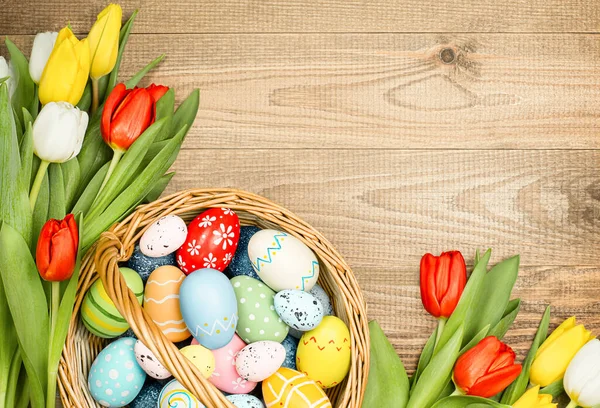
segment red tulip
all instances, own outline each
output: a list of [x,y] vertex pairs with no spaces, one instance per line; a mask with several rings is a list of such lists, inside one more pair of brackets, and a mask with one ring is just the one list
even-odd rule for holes
[[454,381],[457,387],[463,391],[468,395],[478,396],[488,398],[498,394],[511,384],[520,374],[522,370],[522,365],[514,363],[516,357],[514,352],[510,347],[503,343],[493,336],[489,336],[481,341],[474,347],[465,353],[458,359],[454,369]]
[[66,280],[70,278],[74,271],[79,242],[78,229],[76,222],[72,214],[69,214],[61,221],[53,219],[48,220],[42,228],[39,237],[36,250],[36,262],[38,270],[42,278],[47,281],[57,282]]
[[101,130],[103,138],[108,145],[115,150],[126,151],[135,141],[155,120],[156,103],[168,90],[166,86],[152,84],[147,88],[142,88],[126,89],[125,85],[121,83],[115,86],[115,87],[106,100],[101,119]]
[[457,251],[443,252],[439,257],[428,253],[423,256],[420,266],[420,285],[422,302],[426,310],[432,315],[437,318],[449,318],[454,311],[459,301],[467,281],[466,268],[465,262],[461,253]]

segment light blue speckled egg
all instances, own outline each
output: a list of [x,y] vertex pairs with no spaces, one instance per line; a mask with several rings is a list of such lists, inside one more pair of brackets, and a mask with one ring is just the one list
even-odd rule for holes
[[286,352],[286,357],[282,366],[295,370],[296,370],[296,354],[299,342],[298,339],[290,335],[288,335],[281,344],[282,344]]
[[309,293],[299,290],[283,290],[275,295],[274,300],[274,306],[277,313],[288,326],[297,330],[304,331],[309,331],[317,327],[321,322],[324,316],[322,304],[319,300]]
[[195,271],[186,277],[180,288],[180,307],[183,318],[189,330],[200,345],[212,350],[222,348],[230,342],[235,333],[238,320],[238,312],[236,296],[230,281],[222,272],[207,268]]
[[323,288],[318,284],[317,284],[308,292],[317,298],[321,302],[325,316],[329,316],[334,315],[333,307],[331,301],[329,297]]
[[225,397],[238,408],[265,408],[265,405],[256,397],[251,395],[241,394],[236,395],[232,395]]
[[167,384],[162,390],[159,397],[157,408],[205,408],[205,406],[189,391],[185,388],[183,386],[178,380],[174,379]]
[[88,386],[91,394],[100,405],[113,408],[123,407],[132,402],[142,389],[146,378],[146,374],[138,364],[136,360],[134,349],[135,341],[133,338],[121,338],[109,344],[105,349],[100,352],[90,369],[90,373],[88,379]]

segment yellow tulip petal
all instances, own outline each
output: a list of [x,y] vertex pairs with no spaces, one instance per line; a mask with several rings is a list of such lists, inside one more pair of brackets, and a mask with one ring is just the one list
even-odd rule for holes
[[530,389],[522,395],[518,401],[513,404],[513,408],[530,408],[535,407],[537,400],[538,394],[541,387],[537,386]]
[[559,337],[567,330],[574,327],[576,324],[576,317],[574,316],[566,320],[554,330],[552,334],[551,334],[537,351],[536,357],[542,353],[551,343]]
[[118,53],[118,44],[120,32],[122,15],[122,10],[120,6],[116,4],[109,4],[99,15],[88,36],[91,52],[91,64],[90,73],[92,78],[97,79],[111,72],[115,65]]

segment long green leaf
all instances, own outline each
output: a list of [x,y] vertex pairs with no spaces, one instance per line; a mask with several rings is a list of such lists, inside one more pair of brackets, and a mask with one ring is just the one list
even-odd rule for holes
[[49,331],[47,301],[36,266],[26,243],[18,232],[4,221],[0,230],[0,275],[5,288],[6,297],[8,302],[19,342],[22,358],[30,380],[32,403],[33,408],[40,408],[44,407],[46,384],[48,349],[48,335]]
[[548,330],[550,319],[550,306],[548,306],[543,315],[531,347],[523,364],[523,369],[520,375],[505,391],[500,402],[510,405],[514,404],[525,392],[529,383],[530,373],[532,364],[539,347],[545,340],[548,334]]
[[370,321],[369,326],[371,344],[370,348],[371,356],[369,374],[367,385],[363,401],[363,406],[367,407],[388,408],[404,408],[408,402],[409,394],[409,381],[404,367],[400,359],[379,325],[376,321]]
[[21,366],[17,387],[17,394],[15,400],[15,408],[29,408],[30,397],[29,380],[27,376],[26,370]]
[[432,358],[430,363],[425,369],[416,384],[410,397],[407,408],[427,408],[431,407],[437,398],[445,388],[451,376],[452,370],[458,357],[463,338],[464,327],[460,326],[454,332],[452,336],[437,353]]
[[65,184],[64,186],[63,174],[59,163],[51,163],[49,167],[50,197],[48,218],[61,219],[65,217],[66,213]]
[[[9,390],[10,377],[10,373],[14,356],[18,351],[18,346],[16,334],[10,312],[1,278],[0,279],[0,331],[2,334],[2,339],[0,342],[0,406],[9,407],[11,405],[2,405],[7,398],[13,398],[14,390]],[[7,391],[8,395],[3,394],[3,389]]]
[[46,175],[43,180],[40,189],[33,214],[32,227],[32,254],[34,254],[41,229],[49,217],[48,217],[50,198],[49,177]]
[[494,336],[501,340],[502,340],[514,322],[520,310],[521,300],[519,299],[514,299],[509,302],[502,318],[491,330],[488,335]]
[[450,396],[439,401],[432,406],[432,408],[483,408],[487,407],[498,408],[510,408],[510,406],[498,403],[492,400],[480,397],[470,396]]
[[483,328],[482,328],[480,332],[475,335],[466,345],[462,347],[459,354],[461,355],[468,351],[469,350],[474,347],[486,337],[487,337],[489,330],[489,325]]
[[116,85],[118,80],[118,76],[122,59],[123,54],[136,17],[138,13],[138,10],[135,10],[127,21],[122,27],[120,31],[119,42],[119,47],[115,66],[110,74],[106,91],[106,95],[109,95],[110,93]]
[[22,366],[22,359],[19,348],[16,346],[13,356],[8,375],[8,382],[7,386],[0,391],[0,399],[2,395],[2,391],[6,391],[5,407],[15,407],[17,399],[18,383]]
[[77,105],[78,108],[83,111],[88,111],[91,105],[92,101],[92,86],[90,81],[88,81],[85,88],[81,98]]
[[411,379],[411,390],[413,389],[417,382],[420,376],[429,363],[433,355],[437,333],[439,329],[439,326],[437,326],[432,334],[427,341],[420,355],[419,361],[416,370]]
[[196,88],[180,105],[173,116],[172,127],[170,128],[174,131],[179,131],[183,126],[187,126],[188,131],[192,126],[197,114],[199,107],[200,91]]
[[545,387],[540,390],[540,394],[548,394],[553,396],[553,398],[557,398],[565,392],[564,388],[563,379],[561,379]]
[[94,177],[101,167],[111,159],[113,153],[110,147],[104,141],[101,134],[100,125],[100,120],[97,119],[90,122],[86,133],[81,151],[77,157],[80,169],[80,178],[78,190],[73,200],[77,201],[90,182]]
[[76,213],[80,212],[85,215],[89,210],[95,198],[108,171],[110,163],[106,163],[96,174],[92,180],[91,180],[81,196],[73,208],[71,212]]
[[170,172],[161,177],[152,188],[148,194],[144,197],[143,202],[148,203],[152,202],[158,199],[162,194],[168,185],[168,184],[175,174],[175,172]]
[[5,43],[10,55],[11,63],[17,74],[17,86],[12,98],[12,104],[20,122],[23,123],[23,108],[30,110],[35,93],[34,88],[35,86],[30,76],[28,62],[26,58],[23,54],[13,42],[6,38]]
[[21,172],[19,180],[21,184],[21,189],[24,191],[29,191],[29,184],[31,177],[32,170],[33,152],[33,148],[32,125],[29,121],[26,126],[26,131],[23,136],[20,147],[21,163]]
[[130,79],[127,81],[125,83],[127,89],[131,89],[135,87],[147,73],[155,67],[165,58],[165,54],[163,54],[156,58],[143,68]]
[[164,140],[168,139],[174,135],[172,124],[174,114],[175,94],[173,89],[169,89],[158,101],[156,104],[156,120],[164,118],[168,118],[168,125],[165,126],[166,131],[161,132],[155,140],[155,143]]
[[78,160],[75,158],[61,164],[61,169],[63,174],[63,178],[65,189],[65,201],[67,212],[71,209],[74,204],[73,200],[74,200],[79,186],[80,172],[79,164]]

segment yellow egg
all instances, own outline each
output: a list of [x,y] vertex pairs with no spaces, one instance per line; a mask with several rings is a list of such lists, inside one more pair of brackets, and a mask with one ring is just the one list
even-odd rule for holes
[[300,340],[296,358],[297,367],[299,371],[305,374],[323,388],[330,388],[340,383],[349,372],[351,363],[351,339],[349,331],[345,323],[335,316],[326,316],[318,327],[305,333]]
[[186,275],[175,266],[166,265],[158,268],[151,273],[147,282],[144,294],[144,308],[148,314],[161,330],[168,339],[173,342],[180,342],[190,337],[191,335],[183,319],[180,308],[179,295],[180,287]]
[[208,349],[200,345],[191,345],[183,348],[180,351],[186,358],[192,362],[192,364],[198,368],[205,378],[209,378],[215,370],[215,359],[213,353]]
[[262,385],[263,397],[267,408],[331,408],[332,406],[330,401],[322,389],[313,381],[300,372],[288,368],[282,367],[277,372],[267,379],[263,381]]

